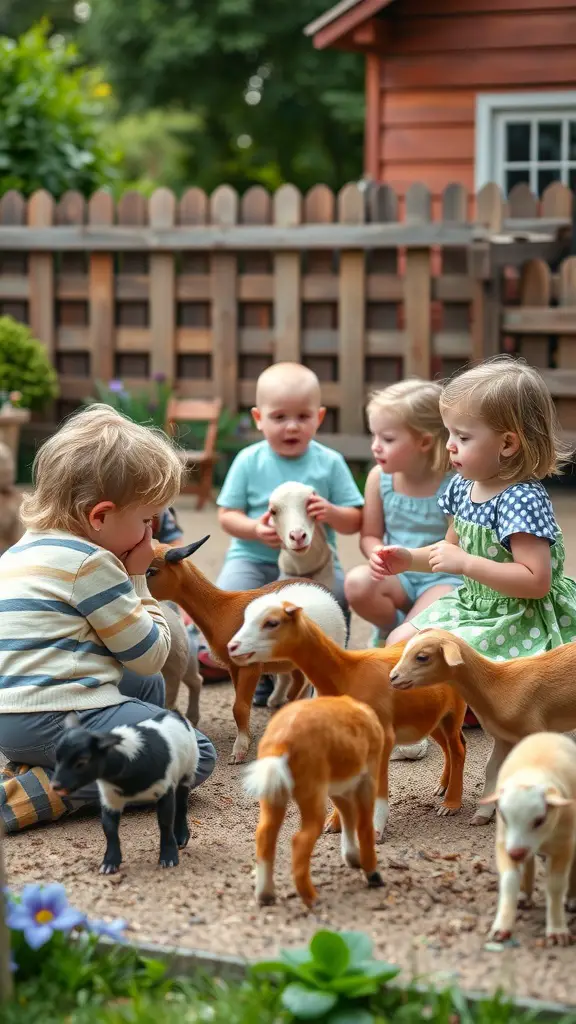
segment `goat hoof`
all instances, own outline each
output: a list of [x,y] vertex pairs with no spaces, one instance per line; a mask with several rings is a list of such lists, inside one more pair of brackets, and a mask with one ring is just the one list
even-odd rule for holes
[[518,907],[521,909],[529,909],[533,906],[532,897],[521,891],[519,894],[518,903]]
[[441,783],[434,789],[433,794],[436,796],[442,796],[446,793],[447,787]]
[[484,826],[490,823],[492,818],[492,814],[487,816],[477,811],[474,815],[470,822],[471,826]]
[[374,871],[366,876],[367,883],[369,888],[379,888],[384,886],[384,881],[379,871]]
[[458,813],[460,807],[449,806],[447,805],[443,805],[438,808],[437,813],[438,816],[450,816]]
[[274,905],[276,901],[276,897],[274,893],[262,893],[257,896],[257,902],[261,907]]
[[359,869],[361,866],[360,858],[360,854],[359,850],[350,850],[345,853],[343,858],[346,865],[350,868],[355,869]]
[[171,850],[172,849],[160,853],[159,862],[159,867],[166,869],[178,866],[179,862],[179,857],[177,849]]
[[512,930],[498,929],[490,932],[490,940],[497,942],[506,942],[512,938]]
[[375,844],[380,845],[384,843],[384,835],[385,829],[384,827],[381,831],[375,830]]
[[187,828],[185,832],[183,829],[182,833],[175,833],[176,842],[179,849],[184,849],[188,844],[190,837],[190,833]]
[[105,875],[110,875],[115,874],[119,871],[120,863],[110,862],[103,861],[99,869],[99,873]]
[[568,930],[560,930],[546,934],[546,946],[561,946],[565,947],[571,944],[572,940],[572,937]]

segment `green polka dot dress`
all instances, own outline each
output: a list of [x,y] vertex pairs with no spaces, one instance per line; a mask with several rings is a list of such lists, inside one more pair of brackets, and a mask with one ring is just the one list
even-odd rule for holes
[[439,600],[412,620],[416,628],[436,627],[446,629],[461,637],[477,650],[492,659],[501,660],[538,654],[576,639],[576,582],[563,574],[565,554],[562,535],[555,518],[550,500],[543,486],[537,482],[516,483],[486,502],[478,503],[471,501],[472,482],[456,476],[439,500],[440,508],[453,518],[453,524],[461,547],[471,554],[501,562],[513,562],[509,539],[513,534],[526,533],[548,539],[551,545],[552,567],[551,590],[545,598],[523,599],[506,597],[485,585],[466,578],[462,586]]

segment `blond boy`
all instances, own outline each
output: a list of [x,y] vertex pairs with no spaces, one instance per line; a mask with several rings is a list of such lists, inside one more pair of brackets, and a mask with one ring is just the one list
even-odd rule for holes
[[[181,460],[164,434],[132,423],[108,406],[95,405],[68,420],[60,430],[41,447],[34,464],[35,491],[22,502],[22,520],[28,532],[0,560],[0,751],[11,761],[44,768],[49,778],[67,712],[76,711],[85,727],[105,732],[114,726],[135,724],[155,715],[164,705],[164,682],[160,673],[169,650],[170,633],[162,611],[147,589],[146,572],[153,557],[152,523],[180,492]],[[200,735],[201,761],[197,784],[210,774],[216,758],[211,743]],[[17,829],[5,800],[1,815],[8,831]],[[96,787],[89,793],[79,794],[81,803],[97,801]],[[49,807],[42,821],[51,818]]]

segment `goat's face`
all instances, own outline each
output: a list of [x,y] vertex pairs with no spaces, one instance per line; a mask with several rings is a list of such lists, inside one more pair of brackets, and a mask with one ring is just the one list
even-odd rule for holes
[[93,733],[81,726],[78,717],[72,713],[66,717],[66,731],[56,747],[56,761],[52,783],[52,789],[60,795],[64,796],[92,783],[102,776],[107,755],[110,750],[121,742],[121,736],[113,733]]
[[173,547],[169,545],[154,542],[154,558],[146,574],[150,592],[157,601],[167,600],[178,601],[180,587],[183,581],[182,563],[209,539],[209,534],[198,541],[182,547]]
[[310,547],[315,529],[315,522],[309,515],[307,511],[307,505],[310,498],[315,492],[313,487],[296,482],[287,482],[274,489],[269,499],[269,507],[270,525],[274,527],[280,538],[284,547],[289,551],[300,552],[306,551]]
[[417,633],[407,644],[398,662],[390,674],[390,682],[395,689],[408,689],[413,687],[443,682],[450,678],[451,670],[464,663],[458,643],[448,631],[429,629]]
[[504,782],[497,792],[481,799],[480,804],[496,802],[504,832],[504,843],[506,851],[511,860],[520,864],[530,857],[535,855],[543,844],[551,837],[556,829],[561,808],[572,803],[552,787],[547,788],[543,785],[526,784],[513,776]]
[[278,597],[270,599],[270,595],[265,595],[250,603],[245,610],[243,625],[230,640],[227,646],[230,658],[238,664],[243,665],[258,662],[284,660],[282,653],[282,641],[287,639],[295,629],[301,609],[289,602],[273,603],[278,601]]

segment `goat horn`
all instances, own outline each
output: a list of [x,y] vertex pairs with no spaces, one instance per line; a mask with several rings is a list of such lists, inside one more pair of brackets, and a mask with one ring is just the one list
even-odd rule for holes
[[206,535],[201,539],[186,546],[175,548],[173,547],[168,550],[165,555],[165,561],[169,563],[177,563],[187,558],[196,551],[209,539],[210,535]]

